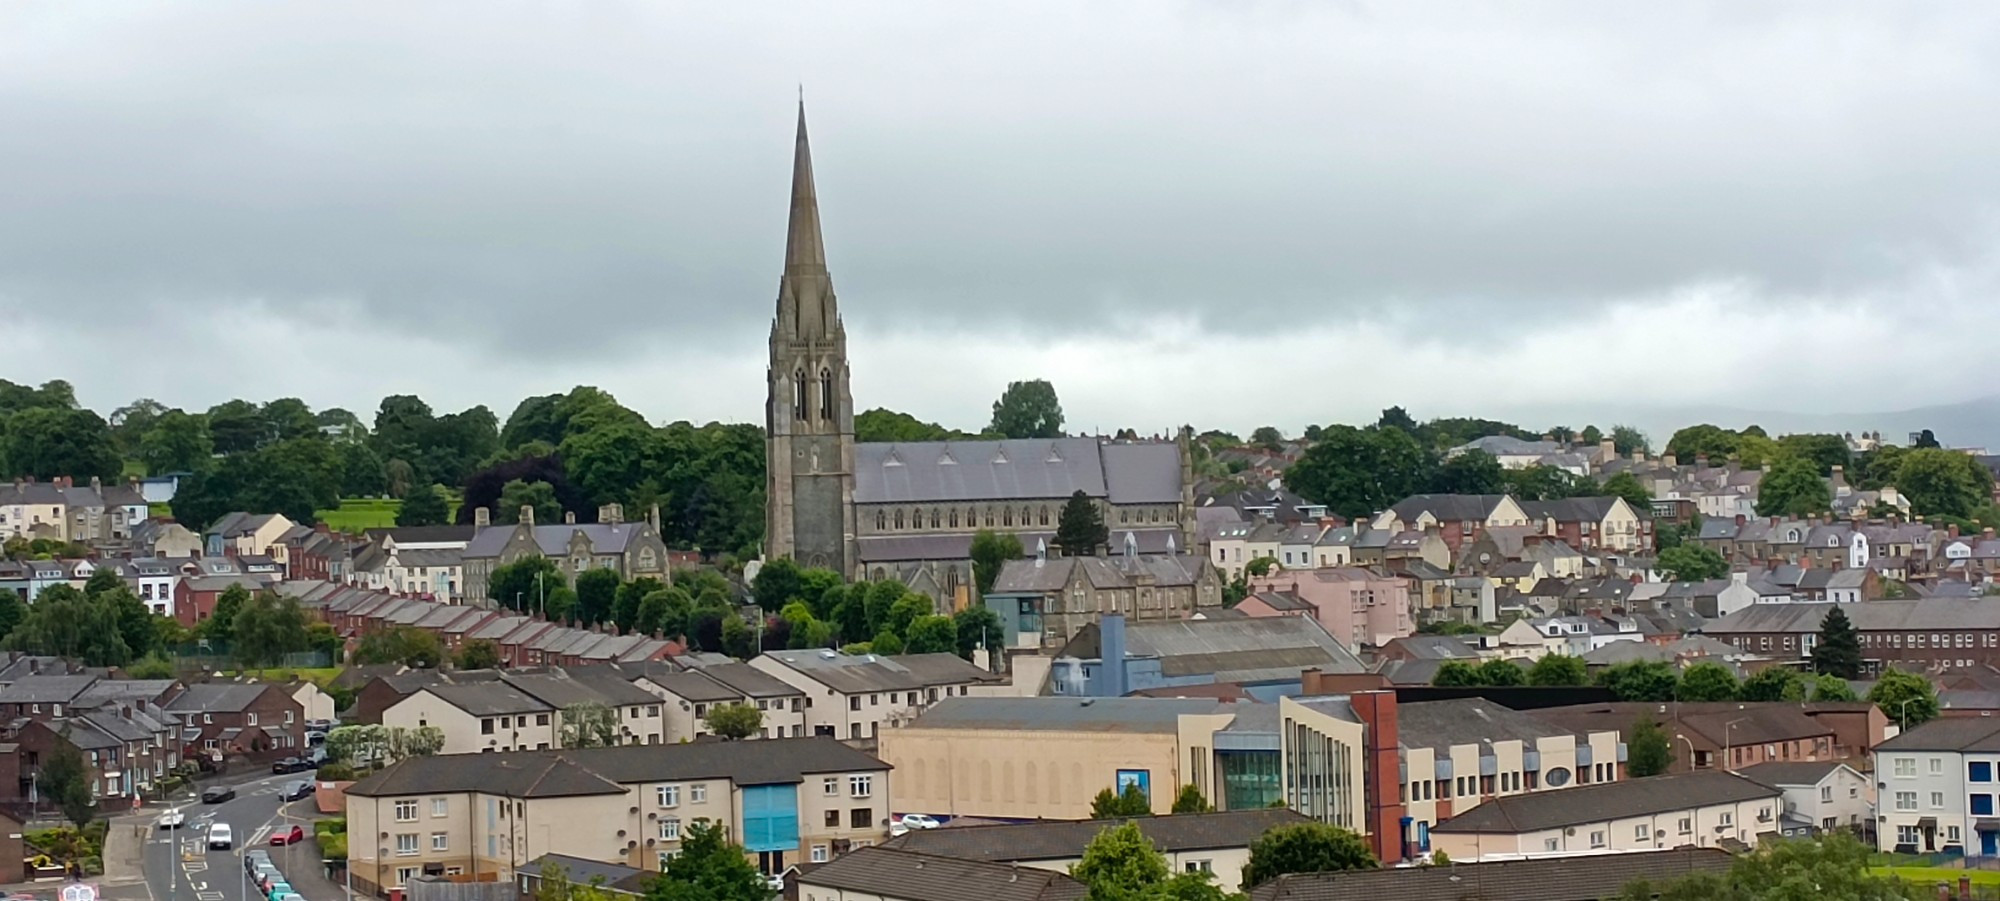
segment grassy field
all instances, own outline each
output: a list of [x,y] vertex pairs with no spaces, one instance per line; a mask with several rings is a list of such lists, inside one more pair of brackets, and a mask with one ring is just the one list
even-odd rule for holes
[[391,499],[361,498],[344,499],[338,509],[316,511],[316,516],[334,530],[357,533],[366,529],[393,527],[402,501]]
[[324,687],[344,670],[341,666],[310,668],[294,668],[278,667],[251,671],[254,675],[266,681],[277,682],[287,681],[294,676]]
[[1955,886],[1960,875],[1969,875],[1973,884],[1985,886],[2000,886],[2000,871],[1972,870],[1938,867],[1902,866],[1870,867],[1872,873],[1893,876],[1906,882],[1921,886],[1930,886],[1943,882]]

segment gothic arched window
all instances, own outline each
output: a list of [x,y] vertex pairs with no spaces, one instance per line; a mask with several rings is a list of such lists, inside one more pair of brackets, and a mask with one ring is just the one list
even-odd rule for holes
[[806,420],[810,411],[807,398],[805,377],[803,371],[795,371],[793,378],[794,396],[793,407],[795,419]]
[[1024,528],[1030,524],[1030,508],[1024,506],[1020,512],[1020,523]]
[[902,510],[897,509],[894,514],[894,527],[899,530],[904,528],[904,514]]
[[878,531],[886,530],[886,511],[877,510],[877,522],[876,527]]
[[1046,527],[1049,523],[1049,509],[1045,504],[1039,509],[1038,524]]
[[988,528],[995,526],[995,520],[993,510],[989,505],[985,510],[985,524]]
[[940,512],[937,508],[933,508],[930,512],[929,523],[931,528],[935,529],[940,527]]
[[959,527],[959,512],[954,508],[949,511],[949,526],[954,529]]
[[1009,527],[1013,526],[1013,512],[1011,507],[1007,507],[1002,510],[1003,525]]
[[823,368],[820,374],[820,415],[823,420],[833,420],[834,414],[833,380],[829,369]]

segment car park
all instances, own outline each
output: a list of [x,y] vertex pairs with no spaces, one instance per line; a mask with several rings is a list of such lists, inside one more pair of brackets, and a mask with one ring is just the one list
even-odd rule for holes
[[282,846],[304,841],[304,832],[301,826],[295,824],[288,828],[280,827],[274,829],[269,840],[269,844],[275,846]]
[[225,802],[236,798],[236,788],[229,786],[212,786],[202,791],[201,798],[202,802],[211,804]]
[[295,893],[291,885],[283,881],[279,881],[271,885],[266,892],[267,901],[275,901],[285,895]]
[[184,826],[186,821],[186,814],[181,810],[176,808],[165,811],[158,819],[158,827],[162,829],[175,829]]
[[271,864],[268,860],[253,868],[250,874],[252,882],[257,885],[260,892],[266,892],[270,885],[283,881],[284,877],[275,865]]
[[233,833],[229,824],[217,822],[210,825],[207,832],[207,843],[209,848],[215,850],[225,850],[233,848]]
[[253,872],[260,866],[271,866],[271,859],[268,851],[261,849],[254,849],[244,852],[244,868],[246,872]]

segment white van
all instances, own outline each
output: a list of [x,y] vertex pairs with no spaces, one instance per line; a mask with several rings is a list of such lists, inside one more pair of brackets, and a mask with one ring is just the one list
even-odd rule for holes
[[225,850],[233,848],[233,834],[230,826],[225,823],[217,822],[211,824],[207,831],[207,841],[209,849],[220,850]]

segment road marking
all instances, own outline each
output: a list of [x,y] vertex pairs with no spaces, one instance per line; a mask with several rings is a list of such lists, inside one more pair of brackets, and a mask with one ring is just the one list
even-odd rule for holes
[[198,891],[207,889],[209,883],[190,880],[190,883],[193,888]]
[[197,901],[223,901],[225,893],[217,891],[196,892]]

